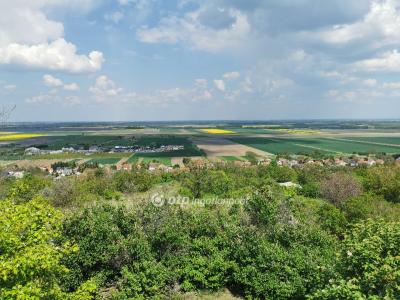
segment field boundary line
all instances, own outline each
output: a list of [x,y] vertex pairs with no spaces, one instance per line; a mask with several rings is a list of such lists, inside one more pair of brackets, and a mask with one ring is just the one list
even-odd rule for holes
[[318,147],[312,146],[301,144],[293,143],[293,145],[301,146],[302,147],[309,148],[322,151],[327,152],[329,152],[338,154],[342,154],[345,152],[340,152],[332,150],[322,148]]
[[400,145],[385,143],[374,142],[364,141],[349,139],[343,138],[325,137],[324,138],[326,139],[342,141],[347,142],[353,142],[357,143],[373,145],[386,146],[400,148]]

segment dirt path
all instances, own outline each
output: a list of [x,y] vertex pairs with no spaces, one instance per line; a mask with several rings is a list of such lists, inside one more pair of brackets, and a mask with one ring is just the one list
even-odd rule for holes
[[117,164],[116,162],[116,165],[117,169],[121,168],[124,163],[126,163],[131,156],[127,156],[129,157],[124,157],[119,160]]
[[175,157],[171,158],[171,165],[173,166],[177,164],[178,165],[182,167],[184,167],[183,158],[184,157]]

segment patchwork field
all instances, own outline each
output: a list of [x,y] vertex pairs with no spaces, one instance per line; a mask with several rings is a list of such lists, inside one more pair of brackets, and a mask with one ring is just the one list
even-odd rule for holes
[[144,163],[160,163],[166,166],[171,166],[171,159],[167,157],[144,157],[142,161]]
[[193,141],[197,146],[205,152],[207,156],[211,157],[226,156],[246,156],[247,152],[252,152],[257,155],[263,156],[270,155],[270,153],[256,147],[252,147],[246,144],[238,143],[233,139],[233,141],[228,139],[222,138],[204,137],[194,138]]
[[[168,165],[182,164],[184,157],[206,157],[227,161],[246,160],[246,155],[250,152],[262,157],[277,154],[292,154],[317,155],[324,154],[328,155],[380,153],[400,154],[400,122],[347,122],[331,121],[275,122],[260,124],[229,122],[221,122],[212,122],[165,124],[114,124],[92,124],[88,123],[76,124],[33,124],[10,127],[0,132],[0,160],[6,164],[22,161],[26,164],[41,165],[45,162],[76,160],[97,162],[101,164],[114,164],[158,161]],[[114,146],[132,146],[135,145],[155,149],[163,145],[176,145],[185,146],[182,150],[163,152],[159,151],[142,153],[113,153]],[[92,146],[100,146],[100,153],[71,153],[45,154],[46,150],[60,150],[65,147],[87,150]],[[44,150],[41,155],[24,155],[27,147],[34,147]]]
[[243,157],[237,156],[221,156],[220,158],[226,161],[230,161],[228,162],[235,161],[243,161],[247,160]]
[[[290,154],[312,154],[318,151],[327,154],[337,154],[344,153],[348,154],[355,153],[400,153],[400,145],[390,144],[380,144],[372,141],[377,139],[375,138],[359,138],[360,140],[353,138],[347,140],[344,138],[265,138],[240,137],[231,138],[232,141],[268,152],[275,154],[289,153]],[[395,138],[389,138],[392,143]],[[386,139],[382,137],[382,142]]]
[[122,158],[115,158],[109,157],[107,158],[97,158],[89,160],[87,163],[95,163],[105,165],[114,165],[118,163],[121,159]]

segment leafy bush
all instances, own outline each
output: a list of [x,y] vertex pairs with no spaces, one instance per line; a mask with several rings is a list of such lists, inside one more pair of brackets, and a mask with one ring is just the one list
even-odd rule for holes
[[337,269],[340,274],[339,278],[333,278],[327,286],[314,294],[309,298],[316,299],[400,299],[400,274],[399,270],[400,264],[400,221],[391,222],[368,220],[356,224],[346,235],[341,248],[340,255],[337,262]]
[[65,221],[63,229],[63,235],[64,239],[74,241],[79,247],[79,251],[69,254],[64,260],[65,264],[70,267],[71,271],[65,278],[65,285],[68,289],[73,290],[80,284],[87,279],[96,276],[103,277],[105,282],[112,280],[120,273],[123,267],[150,257],[149,248],[138,224],[138,220],[134,215],[127,212],[122,208],[116,208],[106,205],[85,209],[82,213],[74,215]]
[[40,177],[31,175],[32,174],[26,174],[22,179],[18,179],[14,181],[8,193],[7,197],[17,203],[27,202],[40,194],[40,193],[49,183],[47,180]]
[[388,201],[396,203],[400,203],[400,167],[392,166],[378,166],[380,167],[375,167],[368,170],[366,175],[364,184],[367,190],[384,197]]
[[42,198],[36,198],[17,205],[11,200],[0,200],[0,299],[90,299],[93,292],[96,288],[93,282],[89,281],[76,286],[77,290],[75,293],[65,293],[60,286],[60,278],[69,271],[61,262],[61,258],[66,254],[70,254],[77,250],[73,245],[66,243],[55,245],[54,240],[59,237],[61,225],[61,214],[55,210]]

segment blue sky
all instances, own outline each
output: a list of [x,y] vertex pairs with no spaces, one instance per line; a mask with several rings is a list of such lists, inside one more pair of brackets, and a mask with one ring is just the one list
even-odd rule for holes
[[4,105],[16,104],[17,108],[13,115],[13,121],[107,121],[247,119],[362,118],[400,118],[400,0],[333,0],[329,1],[311,0],[170,0],[166,1],[148,0],[18,0],[12,1],[0,0],[0,102]]

